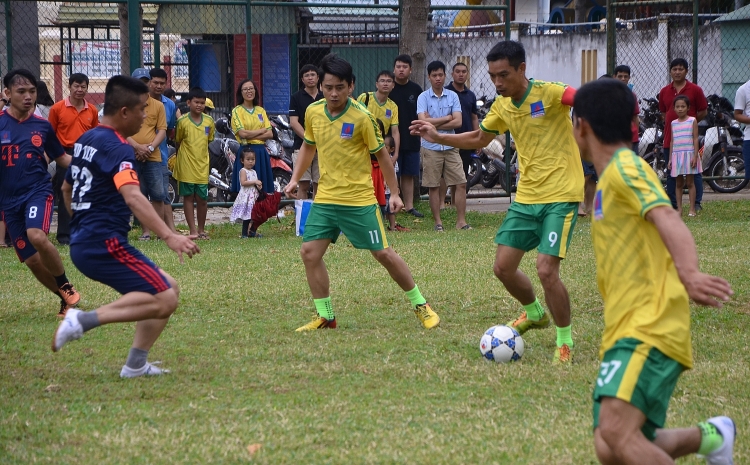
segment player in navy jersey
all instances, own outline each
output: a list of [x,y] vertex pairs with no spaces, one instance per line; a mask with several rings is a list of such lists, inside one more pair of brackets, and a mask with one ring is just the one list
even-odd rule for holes
[[66,276],[62,261],[57,250],[48,238],[53,208],[53,195],[51,177],[47,170],[48,163],[45,154],[63,167],[67,167],[71,159],[65,152],[48,121],[34,115],[37,87],[37,79],[28,70],[18,69],[9,72],[3,79],[5,96],[9,102],[8,108],[0,113],[0,208],[14,247],[20,260],[25,263],[41,284],[60,297],[61,303],[59,316],[64,316],[66,310],[80,301],[80,296]]
[[148,89],[141,81],[125,76],[114,76],[108,82],[105,91],[104,118],[99,126],[83,134],[75,144],[72,161],[61,190],[71,215],[71,260],[85,276],[110,286],[122,294],[120,298],[93,311],[85,312],[71,307],[53,336],[52,351],[59,351],[66,342],[78,339],[87,331],[104,324],[137,321],[134,341],[120,376],[125,378],[168,373],[147,361],[148,352],[163,330],[178,304],[179,292],[177,282],[127,241],[131,211],[143,225],[156,232],[179,257],[181,262],[183,253],[191,257],[200,250],[192,239],[173,232],[155,211],[146,197],[141,194],[138,178],[134,170],[135,155],[126,138],[138,132],[145,117]]

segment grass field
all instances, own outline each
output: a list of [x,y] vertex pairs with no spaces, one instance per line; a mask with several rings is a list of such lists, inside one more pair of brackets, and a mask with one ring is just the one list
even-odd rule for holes
[[[399,218],[414,231],[389,235],[389,240],[410,266],[420,288],[443,320],[438,329],[423,330],[403,294],[367,252],[355,250],[343,239],[326,254],[339,329],[300,334],[293,330],[310,319],[313,308],[299,254],[300,242],[289,225],[270,223],[262,228],[264,239],[240,241],[239,226],[227,225],[211,228],[212,241],[201,242],[203,253],[182,266],[162,242],[134,243],[176,279],[182,288],[180,307],[150,354],[150,360],[161,360],[173,373],[157,379],[121,380],[118,375],[132,340],[133,324],[99,327],[54,355],[49,347],[57,323],[58,300],[43,289],[9,249],[0,250],[0,464],[198,464],[202,463],[323,464],[409,463],[418,464],[596,464],[591,431],[591,393],[598,369],[597,353],[602,329],[602,301],[597,291],[589,219],[580,220],[562,275],[572,298],[575,365],[561,368],[550,365],[555,339],[553,328],[526,334],[526,353],[520,363],[502,366],[482,359],[477,348],[480,336],[488,327],[514,318],[520,309],[492,273],[493,237],[503,215],[471,213],[468,218],[474,231],[453,231],[454,214],[445,215],[445,234],[433,233],[431,220],[412,224],[406,216]],[[721,310],[692,307],[695,368],[681,377],[671,403],[667,426],[688,426],[720,413],[734,417],[738,426],[735,463],[750,463],[750,445],[746,439],[750,417],[750,279],[748,275],[750,202],[709,202],[700,216],[687,222],[696,237],[703,271],[727,277],[735,289],[734,299]],[[69,276],[83,296],[82,308],[93,309],[116,298],[116,292],[82,276],[70,262],[67,248],[60,248]],[[540,291],[533,252],[521,264]],[[692,456],[678,463],[703,463]],[[261,445],[252,456],[246,446]]]

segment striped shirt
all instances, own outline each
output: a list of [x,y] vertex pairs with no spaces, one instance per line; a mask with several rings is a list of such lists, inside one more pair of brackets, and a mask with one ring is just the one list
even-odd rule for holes
[[672,142],[672,148],[673,152],[694,152],[695,148],[693,137],[693,125],[696,118],[688,117],[685,121],[681,122],[677,119],[671,122],[672,132],[673,137]]

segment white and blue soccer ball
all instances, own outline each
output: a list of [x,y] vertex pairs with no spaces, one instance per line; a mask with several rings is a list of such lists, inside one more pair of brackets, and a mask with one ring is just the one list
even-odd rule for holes
[[488,360],[493,360],[498,363],[506,363],[520,360],[525,350],[525,344],[523,339],[519,333],[513,328],[503,325],[498,325],[490,328],[482,335],[479,346],[481,354]]

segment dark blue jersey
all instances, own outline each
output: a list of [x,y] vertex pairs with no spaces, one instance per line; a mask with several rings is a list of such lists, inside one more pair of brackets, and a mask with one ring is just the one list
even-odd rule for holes
[[2,111],[0,115],[0,210],[6,209],[17,206],[39,192],[52,192],[51,177],[47,170],[48,164],[44,155],[46,151],[50,159],[56,159],[65,153],[50,123],[45,119],[32,115],[24,121],[19,121],[6,111]]
[[119,190],[122,185],[129,184],[139,185],[134,169],[135,161],[134,151],[124,138],[111,127],[101,125],[83,134],[74,145],[72,161],[66,175],[66,181],[73,186],[71,205],[73,212],[71,224],[71,243],[82,242],[92,238],[111,237],[115,235],[128,236],[131,212]]

